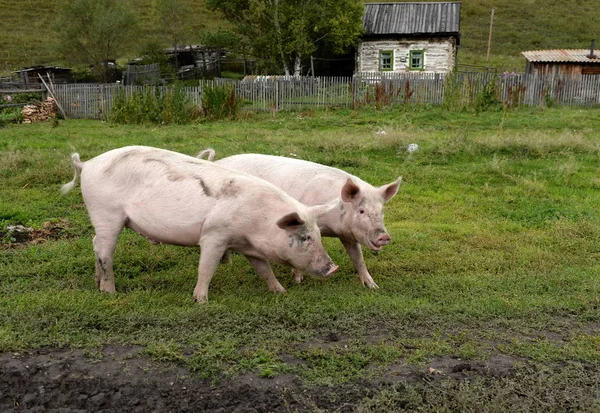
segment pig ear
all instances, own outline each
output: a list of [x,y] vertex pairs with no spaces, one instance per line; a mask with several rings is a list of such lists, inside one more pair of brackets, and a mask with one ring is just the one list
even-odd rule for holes
[[341,197],[344,202],[351,202],[352,200],[357,198],[359,193],[360,193],[360,188],[353,182],[351,178],[348,178],[341,191]]
[[282,229],[292,229],[297,228],[304,225],[305,221],[301,219],[297,212],[292,212],[280,218],[277,222],[278,227]]
[[320,217],[326,214],[334,209],[339,203],[339,198],[332,201],[327,204],[319,205],[308,207],[308,211],[314,216],[318,219]]
[[382,186],[378,189],[384,200],[384,202],[386,202],[394,196],[395,196],[398,191],[400,185],[402,181],[402,177],[399,177],[396,181],[389,184],[385,185]]

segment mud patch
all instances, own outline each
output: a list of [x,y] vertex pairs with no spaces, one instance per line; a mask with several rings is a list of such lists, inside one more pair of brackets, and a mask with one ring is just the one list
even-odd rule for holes
[[[215,383],[200,378],[182,366],[155,362],[145,355],[142,347],[109,345],[98,351],[45,349],[31,354],[10,353],[0,356],[0,411],[5,412],[150,412],[381,412],[412,411],[416,408],[435,405],[446,411],[459,411],[465,400],[506,411],[516,410],[527,401],[527,411],[546,411],[555,407],[585,411],[596,406],[598,372],[588,366],[527,366],[519,369],[520,361],[504,355],[496,355],[484,361],[467,361],[445,357],[430,360],[428,368],[400,364],[388,366],[378,378],[333,386],[304,387],[299,376],[286,373],[273,378],[263,378],[249,372]],[[552,392],[554,386],[560,393]]]
[[[156,363],[141,354],[140,348],[124,346],[108,346],[100,353],[86,353],[80,350],[51,351],[47,350],[34,354],[6,354],[0,358],[0,412],[41,411],[78,412],[84,411],[121,412],[263,412],[312,411],[339,403],[339,396],[334,388],[301,389],[300,380],[295,376],[287,374],[268,379],[249,374],[240,375],[233,379],[223,380],[218,385],[199,378],[180,366]],[[355,403],[364,393],[349,390],[344,399]],[[348,397],[353,391],[356,396]]]
[[56,239],[67,238],[71,236],[69,230],[72,226],[70,222],[66,220],[61,220],[57,222],[45,222],[40,229],[36,229],[18,224],[12,225],[7,225],[0,229],[0,246],[6,247],[27,245],[29,244],[33,245]]

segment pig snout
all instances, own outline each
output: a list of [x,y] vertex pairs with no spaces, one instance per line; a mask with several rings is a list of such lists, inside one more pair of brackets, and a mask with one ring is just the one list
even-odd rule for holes
[[312,271],[312,274],[320,277],[327,278],[338,270],[339,266],[335,265],[331,259],[328,255],[326,255],[324,264],[314,267],[316,271]]
[[391,238],[390,235],[385,232],[382,232],[375,240],[371,241],[370,242],[371,246],[370,244],[371,249],[378,251],[379,250],[386,245],[387,245],[391,242]]
[[338,270],[339,266],[332,264],[332,265],[329,270],[328,270],[324,276],[324,277],[328,277],[330,276]]
[[382,234],[377,238],[377,239],[375,243],[379,246],[383,246],[389,244],[391,241],[391,237],[386,233]]

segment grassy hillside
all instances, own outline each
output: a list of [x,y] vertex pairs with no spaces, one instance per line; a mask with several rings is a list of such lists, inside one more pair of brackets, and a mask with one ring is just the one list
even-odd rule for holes
[[[496,7],[495,14],[491,65],[497,67],[521,70],[525,63],[519,52],[525,50],[556,48],[588,48],[593,37],[600,38],[600,29],[594,25],[594,2],[579,0],[567,2],[555,0],[464,0],[463,5],[461,23],[462,36],[459,57],[459,64],[485,65],[491,8]],[[9,0],[0,0],[1,15],[0,24],[0,73],[35,64],[62,64],[55,47],[51,28],[52,20],[57,8],[58,0],[39,1],[27,0],[16,2]],[[199,34],[204,30],[224,24],[219,15],[207,10],[203,1],[196,1],[193,6],[194,33]],[[140,37],[140,48],[149,39],[157,34],[152,26],[151,15],[151,0],[134,0],[142,22],[143,33]],[[131,50],[130,56],[135,56],[139,50]],[[198,42],[197,38],[191,37],[189,42]]]

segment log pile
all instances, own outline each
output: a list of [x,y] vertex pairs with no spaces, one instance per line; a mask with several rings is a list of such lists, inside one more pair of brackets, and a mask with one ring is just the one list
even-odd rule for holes
[[44,101],[39,103],[33,104],[29,104],[23,107],[22,112],[23,119],[23,123],[31,123],[45,121],[51,119],[55,117],[57,113],[57,104],[54,98],[49,97]]

